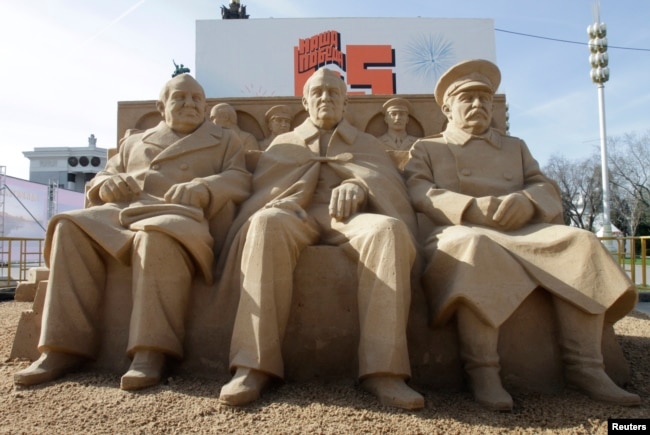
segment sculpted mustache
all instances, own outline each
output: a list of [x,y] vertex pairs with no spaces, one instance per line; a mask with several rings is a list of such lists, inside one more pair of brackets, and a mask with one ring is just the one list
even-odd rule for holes
[[468,114],[469,117],[474,116],[478,113],[480,112],[482,115],[487,116],[487,111],[483,109],[472,109]]

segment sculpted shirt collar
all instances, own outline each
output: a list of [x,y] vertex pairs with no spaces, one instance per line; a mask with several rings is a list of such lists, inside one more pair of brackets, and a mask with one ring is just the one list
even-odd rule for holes
[[447,143],[462,146],[466,145],[470,141],[474,139],[479,139],[486,142],[495,148],[500,149],[501,147],[499,134],[491,127],[488,132],[482,135],[475,135],[468,133],[453,125],[448,125],[446,129],[443,133],[443,135]]
[[[358,135],[358,130],[350,124],[347,120],[342,119],[332,133],[334,134],[338,134],[343,141],[349,145],[353,145]],[[321,134],[320,128],[316,127],[310,119],[308,119],[295,129],[294,128],[294,133],[301,137],[304,140],[306,144]]]

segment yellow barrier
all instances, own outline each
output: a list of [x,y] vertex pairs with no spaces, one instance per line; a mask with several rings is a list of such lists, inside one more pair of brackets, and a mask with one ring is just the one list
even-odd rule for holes
[[[598,237],[605,242],[610,241],[609,245],[613,243],[616,248],[613,254],[618,263],[627,273],[640,291],[646,291],[650,290],[647,279],[647,244],[650,236],[643,236],[639,237]],[[637,249],[637,243],[639,243],[639,249]]]
[[44,239],[34,238],[24,238],[0,237],[0,286],[7,287],[15,286],[17,282],[27,280],[27,273],[30,268],[42,266],[44,264],[42,252]]

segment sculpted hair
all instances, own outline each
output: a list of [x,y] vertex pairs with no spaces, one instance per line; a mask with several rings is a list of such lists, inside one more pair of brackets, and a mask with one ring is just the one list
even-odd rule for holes
[[324,68],[319,69],[308,78],[303,87],[303,95],[304,97],[308,96],[310,87],[312,80],[317,77],[324,76],[329,76],[333,77],[337,79],[339,83],[339,87],[343,94],[347,94],[347,86],[344,81],[340,77],[340,76],[330,69]]
[[189,81],[194,82],[200,88],[205,100],[205,93],[202,86],[198,82],[195,78],[188,74],[180,74],[167,81],[160,92],[159,99],[160,102],[165,103],[169,96],[170,90],[173,85],[178,82]]

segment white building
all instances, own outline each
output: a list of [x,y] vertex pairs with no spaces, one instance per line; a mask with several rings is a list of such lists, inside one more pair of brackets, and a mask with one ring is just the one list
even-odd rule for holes
[[30,170],[29,181],[48,185],[53,184],[77,192],[83,192],[86,183],[94,177],[96,173],[103,169],[106,163],[107,149],[97,147],[95,137],[92,133],[88,139],[88,146],[84,147],[38,147],[31,151],[22,152],[30,161]]

